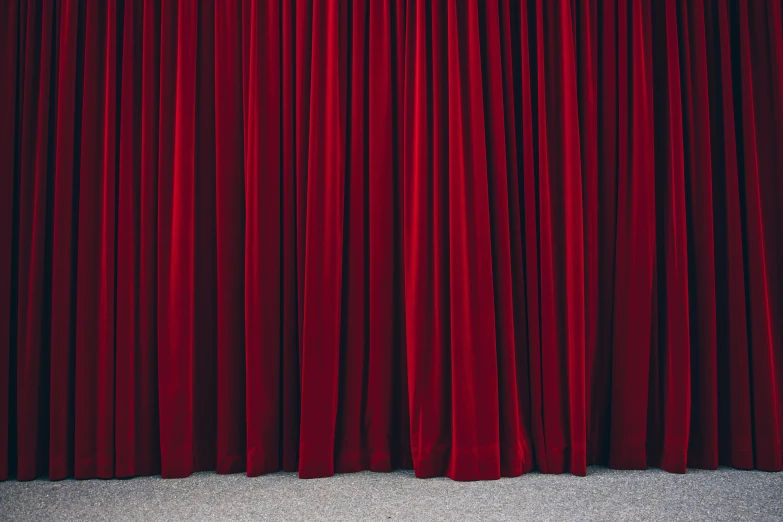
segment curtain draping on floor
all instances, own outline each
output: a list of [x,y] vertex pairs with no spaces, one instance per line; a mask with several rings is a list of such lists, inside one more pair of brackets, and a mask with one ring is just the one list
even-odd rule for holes
[[254,475],[285,469],[306,477],[411,466],[421,478],[488,479],[530,471],[584,473],[591,462],[622,469],[655,466],[674,472],[719,466],[783,469],[783,12],[781,0],[465,0],[265,0],[7,0],[0,3],[0,246],[0,477],[122,477],[156,473],[175,478],[200,470]]

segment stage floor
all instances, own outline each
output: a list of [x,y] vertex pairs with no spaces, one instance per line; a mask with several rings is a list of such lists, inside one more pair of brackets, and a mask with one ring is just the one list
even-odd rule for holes
[[417,480],[410,471],[398,471],[388,474],[366,472],[340,475],[323,479],[303,480],[291,473],[278,473],[250,479],[241,474],[219,475],[209,472],[199,473],[185,479],[162,479],[158,477],[144,477],[125,480],[68,480],[53,482],[43,479],[22,483],[12,480],[0,484],[0,520],[211,520],[220,519],[243,520],[557,520],[569,519],[590,520],[783,520],[783,474],[722,468],[716,471],[690,470],[684,475],[671,474],[655,469],[644,471],[617,471],[599,467],[589,467],[587,476],[527,474],[517,478],[483,482],[462,483],[443,478]]

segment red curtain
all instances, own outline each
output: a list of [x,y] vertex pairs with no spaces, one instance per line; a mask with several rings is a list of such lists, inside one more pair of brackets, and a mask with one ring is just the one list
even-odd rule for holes
[[366,469],[414,468],[417,475],[486,480],[530,471],[584,474],[589,463],[684,472],[686,467],[783,469],[783,11],[782,0],[432,0],[178,0],[9,0],[0,2],[0,246],[0,478],[122,477],[149,474],[178,477],[200,470],[256,475],[282,469],[313,477]]

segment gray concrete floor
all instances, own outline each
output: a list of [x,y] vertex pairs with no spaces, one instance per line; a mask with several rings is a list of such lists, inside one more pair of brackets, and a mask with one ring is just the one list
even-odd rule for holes
[[415,478],[411,471],[398,471],[388,474],[366,472],[340,475],[323,479],[303,480],[291,473],[279,473],[252,478],[239,474],[226,475],[204,472],[182,480],[145,477],[122,480],[0,482],[0,520],[326,520],[658,520],[783,520],[783,474],[722,468],[716,471],[689,470],[685,475],[670,474],[656,469],[644,471],[617,471],[599,467],[589,467],[587,476],[527,474],[517,478],[494,481],[463,483],[441,478],[424,480]]

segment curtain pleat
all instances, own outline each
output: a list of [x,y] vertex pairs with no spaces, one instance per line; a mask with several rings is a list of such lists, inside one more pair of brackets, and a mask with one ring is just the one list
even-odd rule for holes
[[18,2],[6,2],[0,8],[0,25],[2,32],[0,63],[5,79],[0,84],[0,119],[4,122],[0,127],[0,154],[4,159],[2,170],[2,189],[0,193],[0,285],[0,480],[8,477],[8,468],[16,466],[16,462],[9,459],[9,447],[15,444],[15,418],[16,349],[11,349],[12,332],[16,331],[18,308],[11,303],[11,295],[18,296],[18,284],[12,283],[11,274],[18,270],[17,257],[18,248],[16,210],[19,183],[16,151],[18,122],[17,109],[19,33],[20,16]]
[[413,468],[418,477],[447,476],[457,480],[493,479],[532,471],[584,475],[593,463],[621,469],[752,468],[783,471],[783,211],[783,9],[781,0],[525,0],[305,0],[289,1],[9,0],[0,4],[0,246],[0,478],[183,477],[200,470],[257,475],[286,469],[307,478],[370,469]]

